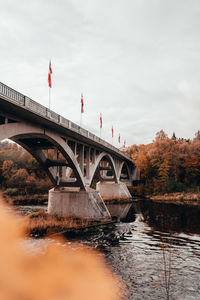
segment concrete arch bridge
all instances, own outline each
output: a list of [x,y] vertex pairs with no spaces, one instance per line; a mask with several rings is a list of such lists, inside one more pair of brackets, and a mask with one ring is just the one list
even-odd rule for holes
[[109,219],[110,215],[103,200],[116,199],[127,199],[131,197],[126,185],[132,185],[132,181],[139,179],[139,174],[132,162],[124,153],[97,136],[47,108],[7,86],[0,82],[0,140],[10,139],[17,143],[27,150],[41,165],[47,174],[53,184],[54,188],[49,191],[48,211],[52,214],[76,215],[83,217],[101,219]]

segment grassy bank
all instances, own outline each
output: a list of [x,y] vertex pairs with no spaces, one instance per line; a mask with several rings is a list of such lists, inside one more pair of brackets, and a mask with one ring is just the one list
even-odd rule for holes
[[115,197],[115,199],[114,199],[110,197],[104,197],[103,200],[105,203],[106,204],[117,204],[132,203],[133,201],[132,197],[131,199],[126,199],[123,197]]
[[161,194],[148,194],[144,193],[144,189],[140,188],[140,186],[136,187],[134,186],[132,187],[128,187],[131,194],[133,198],[136,197],[142,198],[144,199],[148,199],[159,202],[172,203],[184,205],[191,205],[195,206],[200,205],[200,193],[199,191],[193,192],[189,191],[185,192],[176,192]]
[[186,205],[193,205],[195,206],[200,205],[200,193],[191,193],[193,192],[183,193],[178,192],[176,193],[169,193],[162,195],[154,195],[148,196],[148,198],[154,201],[158,201],[162,202],[179,204]]
[[37,194],[31,195],[25,194],[27,195],[11,195],[6,192],[3,192],[3,197],[5,201],[6,202],[12,205],[47,205],[48,201],[48,194]]
[[43,211],[39,211],[28,215],[25,218],[26,230],[26,234],[29,236],[39,237],[47,235],[50,235],[63,232],[70,235],[74,234],[82,234],[91,230],[100,230],[100,226],[108,224],[113,223],[112,221],[107,222],[103,222],[96,220],[91,220],[78,218],[73,216],[69,217],[60,216],[56,215],[54,216],[50,215]]

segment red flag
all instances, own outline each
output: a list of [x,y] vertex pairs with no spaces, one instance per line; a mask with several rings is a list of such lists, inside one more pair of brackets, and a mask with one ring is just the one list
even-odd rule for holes
[[124,147],[126,147],[126,140],[124,140]]
[[113,126],[112,127],[112,139],[114,137],[114,133]]
[[51,65],[51,61],[49,61],[49,68],[48,79],[48,83],[50,89],[51,87],[51,78],[52,70]]
[[81,113],[84,113],[84,109],[83,108],[84,104],[83,99],[83,94],[81,94]]
[[49,73],[52,74],[51,61],[50,59],[49,64]]
[[48,73],[48,82],[50,89],[51,87],[51,75],[52,74]]
[[118,141],[120,144],[120,135],[119,133]]
[[100,112],[100,128],[102,128],[102,114]]

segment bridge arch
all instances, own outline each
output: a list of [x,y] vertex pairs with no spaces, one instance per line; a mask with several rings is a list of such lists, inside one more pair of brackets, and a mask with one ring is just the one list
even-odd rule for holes
[[73,170],[75,177],[77,181],[75,186],[81,187],[80,188],[85,190],[85,185],[83,176],[76,158],[72,150],[62,138],[58,135],[48,130],[42,129],[44,128],[37,127],[24,123],[12,123],[1,125],[0,140],[6,139],[7,138],[13,140],[24,148],[35,157],[35,158],[40,164],[46,172],[48,176],[54,185],[56,184],[55,178],[47,166],[45,162],[46,158],[42,152],[42,151],[32,149],[25,141],[30,137],[35,139],[40,138],[45,140],[52,144],[56,149],[60,151],[60,152],[67,161],[69,163],[69,167]]
[[120,166],[119,169],[118,177],[119,179],[120,180],[122,176],[123,173],[124,175],[123,170],[127,173],[125,173],[127,176],[127,178],[125,179],[130,180],[131,178],[131,174],[130,169],[127,163],[128,162],[123,161]]
[[116,181],[114,182],[118,183],[117,174],[115,163],[111,155],[107,153],[104,152],[100,153],[95,162],[93,167],[91,171],[90,178],[89,186],[91,185],[94,178],[96,172],[101,162],[105,157],[109,163],[111,167],[111,169],[113,173],[113,178],[114,176],[113,181]]

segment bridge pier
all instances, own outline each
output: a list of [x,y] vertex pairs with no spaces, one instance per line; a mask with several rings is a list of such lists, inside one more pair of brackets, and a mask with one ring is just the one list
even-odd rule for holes
[[121,182],[117,183],[113,182],[100,182],[102,181],[98,182],[96,188],[99,193],[104,201],[110,201],[114,200],[119,201],[124,201],[132,199],[132,197],[126,185],[127,184],[125,184]]
[[110,214],[105,204],[100,195],[96,190],[86,187],[86,190],[80,190],[80,188],[68,188],[54,188],[49,191],[48,208],[48,213],[52,215],[60,214],[66,216],[76,216],[76,217],[99,220],[111,220]]

